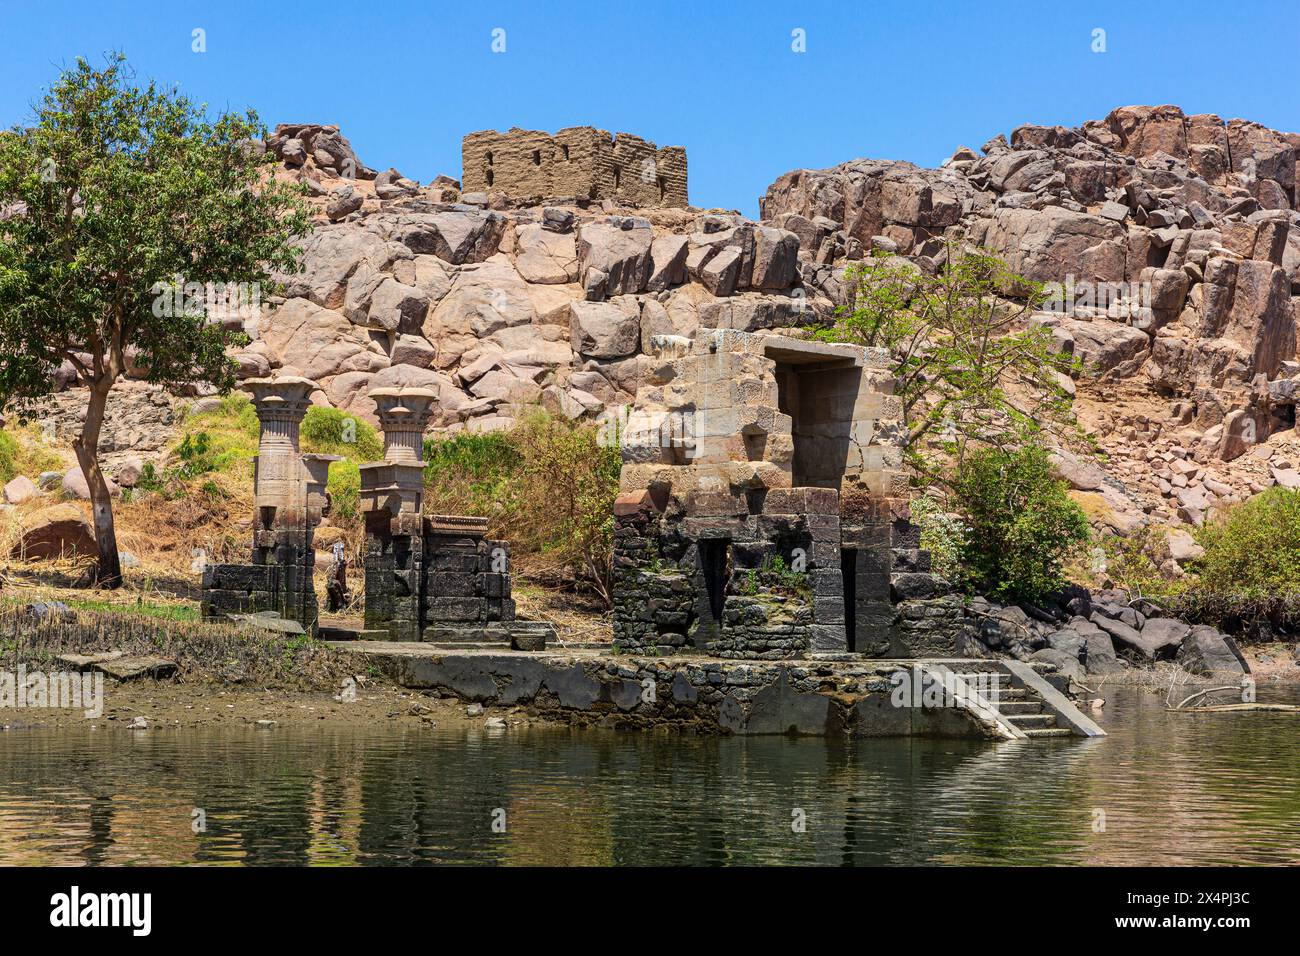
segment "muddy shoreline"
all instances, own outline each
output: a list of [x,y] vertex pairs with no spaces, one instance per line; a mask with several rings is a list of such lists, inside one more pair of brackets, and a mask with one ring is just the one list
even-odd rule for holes
[[[332,692],[237,688],[189,683],[138,681],[118,684],[108,680],[105,685],[102,714],[88,718],[81,709],[0,707],[0,731],[91,729],[136,733],[200,727],[247,728],[265,730],[283,726],[322,727],[393,725],[447,728],[482,726],[491,715],[486,709],[475,717],[468,716],[464,701],[427,695],[384,684],[358,687],[355,700],[345,701]],[[143,731],[130,729],[130,723],[142,716],[148,727]]]

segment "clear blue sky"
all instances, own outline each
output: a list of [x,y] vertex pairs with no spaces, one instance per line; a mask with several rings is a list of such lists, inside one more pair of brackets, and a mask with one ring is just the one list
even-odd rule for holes
[[[959,144],[974,146],[1023,122],[1073,125],[1126,104],[1174,102],[1188,111],[1245,117],[1282,130],[1300,130],[1299,15],[1291,2],[931,2],[888,2],[577,0],[443,2],[391,0],[375,3],[279,0],[205,2],[88,0],[0,0],[0,126],[23,122],[42,87],[79,54],[97,60],[108,50],[122,50],[141,75],[181,84],[183,91],[218,108],[255,107],[266,122],[310,121],[338,124],[366,163],[427,181],[439,173],[460,177],[460,137],[468,131],[515,126],[548,130],[584,123],[687,147],[691,203],[757,213],[757,199],[774,178],[793,167],[822,167],[863,156],[937,165]],[[192,52],[192,30],[206,30],[206,53]],[[805,30],[806,53],[791,51],[795,29]],[[1105,30],[1105,53],[1092,53],[1094,29]],[[491,51],[495,28],[505,30],[505,53]]]

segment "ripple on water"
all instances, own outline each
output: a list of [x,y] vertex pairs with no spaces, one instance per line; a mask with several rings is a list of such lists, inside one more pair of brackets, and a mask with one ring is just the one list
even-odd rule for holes
[[[1111,736],[1102,739],[985,744],[961,741],[690,738],[533,728],[502,733],[393,728],[159,731],[134,735],[97,731],[16,731],[0,734],[0,864],[423,864],[440,862],[522,864],[1134,864],[1295,863],[1300,861],[1300,739],[1295,716],[1275,714],[1174,715],[1153,692],[1113,687],[1101,721]],[[196,829],[195,809],[203,811],[205,828]]]

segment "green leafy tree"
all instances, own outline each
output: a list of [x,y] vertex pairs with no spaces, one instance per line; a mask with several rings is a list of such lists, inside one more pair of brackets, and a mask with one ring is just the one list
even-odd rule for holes
[[[1050,329],[1028,320],[1048,300],[1046,288],[1012,272],[1002,260],[990,253],[948,245],[938,270],[932,274],[899,257],[875,254],[846,271],[850,303],[838,311],[835,326],[815,333],[821,338],[889,349],[905,428],[905,445],[914,464],[923,472],[936,472],[921,450],[927,442],[937,441],[959,461],[970,443],[1004,445],[1019,443],[1026,433],[1044,429],[1066,434],[1075,433],[1071,421],[1071,396],[1062,379],[1078,369],[1074,358],[1057,350]],[[1005,297],[1008,290],[1016,292],[1016,300]]]
[[1067,556],[1090,539],[1089,523],[1082,509],[1067,496],[1067,484],[1054,476],[1047,451],[1032,442],[1012,451],[991,447],[973,449],[955,468],[950,478],[951,502],[966,526],[957,546],[959,564],[974,586],[999,597],[1038,600],[1060,589],[1065,582],[1063,568]]
[[131,361],[147,371],[147,380],[167,387],[202,381],[225,391],[234,385],[234,367],[225,350],[237,337],[218,321],[213,304],[232,288],[259,293],[273,272],[296,272],[298,252],[292,241],[308,230],[308,215],[293,187],[273,181],[266,166],[274,160],[255,145],[266,132],[254,112],[207,117],[207,108],[153,82],[138,87],[121,56],[113,55],[98,71],[82,60],[62,73],[35,109],[32,125],[0,133],[0,400],[30,401],[51,392],[59,365],[70,362],[88,393],[85,422],[73,446],[90,490],[99,557],[97,578],[102,586],[119,586],[121,578],[109,491],[96,456],[109,392]]

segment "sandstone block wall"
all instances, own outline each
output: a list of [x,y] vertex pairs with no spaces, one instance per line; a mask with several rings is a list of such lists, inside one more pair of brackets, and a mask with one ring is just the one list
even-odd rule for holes
[[684,147],[662,147],[629,133],[612,134],[592,127],[570,127],[553,134],[514,128],[506,132],[482,131],[465,135],[462,144],[462,185],[464,193],[501,191],[515,198],[574,197],[595,200],[610,199],[626,206],[647,207],[687,207],[687,165]]

